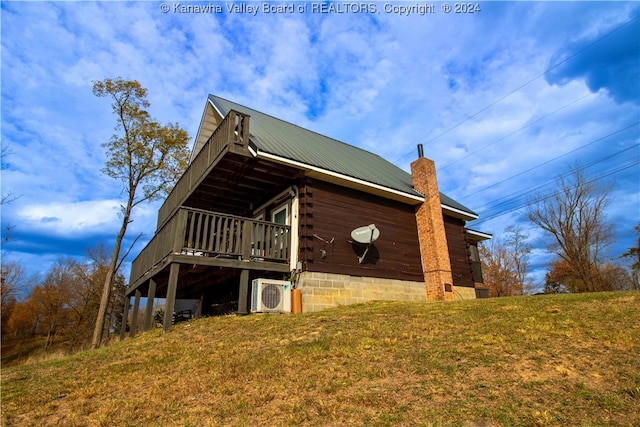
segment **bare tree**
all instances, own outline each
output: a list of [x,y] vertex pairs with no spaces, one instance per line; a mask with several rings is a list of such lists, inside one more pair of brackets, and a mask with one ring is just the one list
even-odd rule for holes
[[620,257],[628,259],[631,261],[631,274],[633,286],[633,289],[640,289],[640,222],[634,228],[637,235],[636,245],[632,247]]
[[600,272],[601,285],[604,290],[614,290],[619,291],[632,290],[636,289],[632,273],[619,264],[611,261],[608,261],[601,267]]
[[605,212],[608,202],[608,190],[599,187],[592,181],[587,180],[581,170],[576,168],[568,178],[558,178],[558,190],[550,196],[538,198],[530,203],[528,209],[528,216],[531,221],[545,231],[552,239],[550,247],[561,259],[565,261],[573,276],[583,287],[578,291],[589,292],[600,290],[599,267],[602,262],[603,251],[613,240],[612,225],[605,222]]
[[508,249],[513,260],[514,273],[519,287],[523,294],[531,291],[532,286],[528,280],[529,256],[531,252],[532,248],[531,244],[527,240],[529,236],[524,230],[521,225],[510,225],[505,229],[506,237],[506,246]]
[[[0,170],[6,169],[7,165],[6,161],[6,157],[12,153],[7,145],[2,145],[0,148]],[[12,231],[14,226],[10,224],[4,224],[1,231],[3,235],[1,239],[2,244],[6,243],[10,240]],[[8,193],[2,193],[0,196],[0,206],[8,204],[14,201],[19,198],[11,192]]]
[[[2,145],[0,148],[0,170],[5,170],[7,165],[6,161],[6,157],[12,153],[7,145]],[[11,202],[17,197],[10,193],[2,193],[0,200],[0,205],[4,205]]]
[[110,97],[113,112],[117,118],[116,132],[108,143],[102,144],[107,150],[108,158],[103,173],[121,182],[127,200],[122,207],[122,224],[116,236],[114,247],[106,273],[91,346],[96,349],[101,343],[111,295],[120,261],[121,246],[131,219],[132,210],[140,203],[155,199],[167,193],[186,167],[188,158],[187,144],[189,139],[187,132],[175,124],[161,125],[150,117],[146,110],[149,106],[146,96],[148,91],[136,81],[126,81],[120,78],[113,80],[109,78],[93,83],[93,93],[98,97]]
[[519,226],[510,226],[505,229],[504,239],[495,238],[487,242],[482,242],[479,248],[481,256],[484,284],[489,287],[489,295],[493,297],[523,295],[530,287],[527,282],[528,256],[531,250],[530,244],[526,241],[528,237]]

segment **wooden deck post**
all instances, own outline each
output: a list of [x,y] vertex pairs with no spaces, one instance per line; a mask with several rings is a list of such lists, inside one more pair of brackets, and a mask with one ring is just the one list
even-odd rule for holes
[[125,296],[123,313],[120,334],[120,340],[124,340],[126,336],[126,329],[128,322],[128,317],[130,305],[130,297],[126,297]]
[[156,283],[152,278],[149,284],[149,288],[147,298],[146,306],[145,308],[144,331],[148,331],[152,327],[153,315],[153,308],[155,296],[156,288]]
[[[249,284],[249,270],[242,270],[240,276],[239,291],[238,310],[237,315],[245,315],[249,314],[248,306]],[[251,228],[252,226],[251,221],[245,220],[243,224],[242,235],[242,259],[249,262],[251,255],[251,238],[252,232]]]
[[239,292],[238,310],[237,313],[239,315],[245,315],[249,314],[248,308],[249,282],[249,270],[242,270],[240,275]]
[[180,264],[176,263],[171,263],[170,268],[170,272],[169,276],[167,293],[166,298],[165,311],[163,325],[163,331],[166,333],[171,329],[175,304],[175,300],[177,288],[177,284],[180,266]]
[[186,209],[181,209],[177,212],[177,216],[175,226],[175,232],[173,245],[172,250],[175,253],[179,253],[185,242],[187,223],[188,213]]
[[133,311],[131,325],[129,333],[130,337],[134,337],[136,333],[138,316],[139,305],[141,296],[141,292],[138,290],[136,290],[135,295]]

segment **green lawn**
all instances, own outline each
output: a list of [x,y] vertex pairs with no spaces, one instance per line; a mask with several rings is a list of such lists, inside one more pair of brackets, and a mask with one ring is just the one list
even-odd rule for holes
[[506,426],[529,425],[640,426],[640,292],[557,295],[430,303],[378,302],[301,315],[259,315],[210,318],[179,324],[168,335],[156,330],[102,349],[27,365],[2,369],[2,425],[154,426],[265,425],[417,425]]

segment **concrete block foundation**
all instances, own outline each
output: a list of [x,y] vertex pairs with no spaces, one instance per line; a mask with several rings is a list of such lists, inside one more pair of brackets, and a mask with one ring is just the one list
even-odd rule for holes
[[302,312],[314,312],[345,305],[363,303],[374,300],[413,301],[427,301],[425,283],[421,281],[406,281],[391,279],[376,278],[325,273],[307,272],[300,273],[297,287],[301,290],[302,298]]

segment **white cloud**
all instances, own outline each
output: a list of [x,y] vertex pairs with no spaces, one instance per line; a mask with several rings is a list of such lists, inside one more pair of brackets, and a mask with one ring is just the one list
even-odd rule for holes
[[[107,100],[93,97],[90,82],[111,76],[138,79],[149,91],[152,115],[163,122],[177,122],[195,135],[207,94],[213,93],[378,153],[406,169],[416,155],[416,144],[425,143],[425,155],[436,160],[442,190],[471,208],[482,207],[513,193],[527,191],[563,172],[574,161],[590,162],[637,141],[637,130],[590,146],[558,160],[552,160],[637,120],[639,107],[616,104],[606,92],[589,95],[583,80],[575,79],[561,86],[550,86],[542,76],[554,55],[581,39],[590,39],[628,16],[635,3],[547,2],[482,2],[482,13],[471,16],[433,15],[408,17],[389,14],[281,14],[252,16],[239,14],[162,14],[154,2],[116,2],[34,3],[11,2],[2,4],[2,140],[12,148],[11,166],[2,174],[3,187],[22,197],[3,213],[3,220],[19,222],[21,213],[37,231],[59,235],[115,234],[121,186],[99,172],[105,160],[101,144],[110,138],[115,122]],[[612,211],[619,222],[632,222],[633,189],[627,178],[621,182]],[[156,203],[138,211],[130,233],[154,232]],[[500,230],[518,215],[505,215],[481,225],[485,231]],[[598,164],[598,172],[612,169],[619,158]],[[550,163],[514,179],[509,178],[544,162]]]
[[67,237],[76,234],[98,234],[117,229],[118,223],[118,216],[121,210],[119,202],[114,200],[102,200],[98,201],[86,201],[71,203],[59,203],[55,202],[44,204],[33,204],[23,207],[18,214],[21,219],[21,226],[28,227],[33,230],[39,230],[48,234]]

